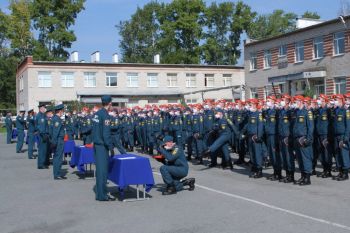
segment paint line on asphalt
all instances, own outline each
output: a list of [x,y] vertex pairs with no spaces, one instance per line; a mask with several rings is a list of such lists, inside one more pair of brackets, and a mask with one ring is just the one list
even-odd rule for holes
[[[268,208],[286,213],[303,218],[311,220],[329,225],[340,228],[345,230],[350,231],[350,227],[348,226],[337,223],[322,219],[314,217],[304,214],[300,213],[290,210],[282,208],[262,202],[242,196],[218,190],[205,186],[197,184],[196,183],[196,187],[209,191],[223,195],[248,202]],[[161,174],[157,172],[152,172],[155,174],[161,176]]]

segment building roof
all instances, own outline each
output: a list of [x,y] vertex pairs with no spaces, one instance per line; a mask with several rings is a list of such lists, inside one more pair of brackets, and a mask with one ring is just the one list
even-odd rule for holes
[[[288,36],[303,32],[313,29],[325,26],[331,24],[338,23],[336,22],[341,23],[339,18],[336,18],[331,20],[325,21],[321,23],[310,26],[292,31],[287,33],[272,37],[260,40],[255,40],[251,42],[245,44],[244,46],[247,47],[262,43],[269,41],[275,40],[281,38],[288,37]],[[343,17],[345,21],[349,19],[350,19],[350,15],[346,16],[343,16]]]

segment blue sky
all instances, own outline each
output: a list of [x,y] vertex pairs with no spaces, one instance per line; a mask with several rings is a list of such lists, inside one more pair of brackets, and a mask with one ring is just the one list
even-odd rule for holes
[[[98,49],[101,53],[101,61],[106,62],[111,62],[112,56],[115,52],[119,53],[119,37],[118,32],[115,26],[119,21],[129,19],[131,15],[135,12],[137,6],[142,6],[151,0],[87,0],[85,4],[85,10],[79,14],[76,23],[72,29],[76,32],[77,41],[73,43],[71,51],[75,50],[79,52],[79,59],[90,60],[90,54]],[[244,2],[251,6],[253,10],[261,14],[266,13],[270,13],[275,9],[282,9],[286,11],[290,11],[300,15],[307,10],[317,12],[321,15],[321,19],[327,20],[336,18],[340,7],[341,0],[244,0]],[[0,8],[5,11],[8,5],[8,0],[0,0]],[[208,0],[205,3],[209,4],[214,1]],[[226,0],[215,0],[219,3]],[[169,0],[165,0],[162,2],[172,2]],[[242,59],[238,62],[242,64]]]

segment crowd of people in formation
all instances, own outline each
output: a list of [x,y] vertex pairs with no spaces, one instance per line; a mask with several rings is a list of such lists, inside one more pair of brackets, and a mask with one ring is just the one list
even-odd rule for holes
[[[171,136],[176,144],[186,151],[187,160],[196,165],[203,164],[210,167],[218,167],[217,158],[221,157],[221,168],[226,169],[232,169],[234,164],[250,168],[250,177],[255,179],[263,177],[263,168],[268,165],[272,166],[274,174],[267,176],[268,180],[303,185],[311,185],[310,176],[315,175],[320,178],[331,178],[337,181],[347,180],[350,163],[349,153],[350,117],[350,94],[340,94],[329,96],[321,94],[315,100],[308,97],[283,95],[278,98],[274,96],[268,96],[265,101],[254,99],[243,101],[228,102],[224,100],[215,101],[208,99],[201,104],[189,104],[185,106],[179,104],[147,105],[143,108],[136,106],[132,108],[109,108],[107,124],[112,145],[122,154],[137,150],[143,154],[155,155],[160,144],[165,136]],[[35,140],[35,135],[39,135],[39,144],[37,164],[38,169],[49,168],[49,158],[53,157],[54,179],[66,179],[60,174],[63,152],[63,138],[65,134],[70,140],[81,139],[85,145],[93,143],[93,121],[99,109],[97,106],[91,109],[84,106],[80,112],[65,110],[63,105],[59,105],[52,108],[41,105],[37,114],[32,110],[28,110],[26,118],[24,110],[20,112],[16,119],[15,125],[18,133],[17,145],[16,149],[17,153],[22,152],[24,137],[24,130],[28,129],[28,159],[34,159],[33,148]],[[8,131],[8,143],[11,143],[11,128],[13,123],[9,113],[6,119],[6,124]],[[295,178],[296,163],[300,171],[300,177]],[[236,161],[232,161],[231,152],[237,153],[238,157]],[[315,171],[318,160],[322,166],[322,170]]]

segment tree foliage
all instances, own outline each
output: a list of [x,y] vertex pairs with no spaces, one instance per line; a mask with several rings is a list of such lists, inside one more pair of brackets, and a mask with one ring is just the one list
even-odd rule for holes
[[302,18],[316,19],[320,19],[320,15],[316,12],[306,11],[302,16]]

